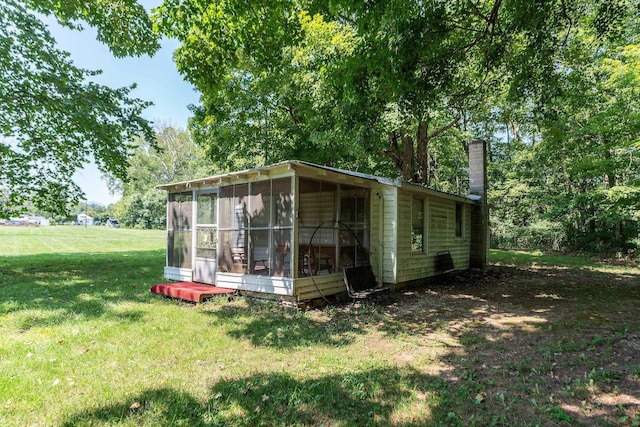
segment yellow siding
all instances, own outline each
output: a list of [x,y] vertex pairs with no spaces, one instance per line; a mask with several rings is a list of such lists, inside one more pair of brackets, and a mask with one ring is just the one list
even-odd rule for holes
[[380,224],[383,219],[380,216],[380,210],[383,205],[381,199],[377,194],[379,192],[379,188],[372,188],[370,194],[370,224],[369,231],[370,235],[369,260],[377,281],[381,283],[381,260],[383,244],[382,240]]
[[397,280],[393,283],[402,283],[417,280],[435,275],[435,258],[438,251],[450,250],[456,269],[467,269],[469,260],[470,207],[466,203],[463,208],[463,237],[455,237],[455,217],[456,201],[431,196],[427,197],[425,216],[426,216],[425,232],[426,244],[426,252],[419,254],[411,252],[411,223],[412,193],[408,191],[398,190],[397,249],[396,256],[398,268]]
[[379,191],[383,197],[380,201],[383,205],[383,215],[384,219],[383,230],[383,257],[382,282],[389,284],[396,283],[397,263],[397,242],[396,238],[398,227],[398,206],[397,202],[398,190],[396,187],[386,186]]
[[299,213],[299,225],[303,227],[312,227],[314,228],[325,221],[334,219],[335,207],[334,192],[314,192],[312,193],[300,193],[298,205]]
[[310,277],[299,278],[295,280],[295,294],[300,301],[324,297],[341,293],[346,292],[346,286],[344,282],[342,274],[332,274],[330,275],[326,275]]

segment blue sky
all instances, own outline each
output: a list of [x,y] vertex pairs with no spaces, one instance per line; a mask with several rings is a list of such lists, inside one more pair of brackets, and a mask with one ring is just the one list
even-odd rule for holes
[[[127,86],[137,82],[137,87],[131,95],[154,103],[154,105],[146,109],[143,116],[147,119],[157,123],[186,128],[190,113],[188,104],[197,104],[199,95],[189,83],[185,82],[178,72],[172,59],[172,53],[178,46],[178,41],[163,39],[161,49],[152,57],[145,56],[137,58],[115,58],[104,45],[96,41],[94,29],[88,28],[81,32],[69,30],[60,26],[52,19],[45,20],[60,49],[69,52],[75,65],[79,67],[94,70],[100,69],[104,72],[92,80],[113,88]],[[110,194],[95,165],[89,164],[75,175],[75,181],[86,193],[87,200],[110,204],[120,199],[120,195]],[[147,8],[157,6],[161,1],[148,0],[140,2]]]

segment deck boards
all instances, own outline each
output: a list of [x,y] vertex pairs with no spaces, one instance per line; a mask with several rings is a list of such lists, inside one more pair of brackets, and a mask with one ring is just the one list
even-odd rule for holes
[[234,293],[236,290],[193,282],[176,282],[172,283],[160,284],[155,285],[150,288],[151,292],[183,300],[197,303],[201,303],[207,299],[215,295],[230,294]]

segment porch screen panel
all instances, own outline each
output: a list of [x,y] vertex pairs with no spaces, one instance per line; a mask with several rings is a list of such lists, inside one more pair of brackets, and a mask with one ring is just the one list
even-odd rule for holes
[[328,274],[335,270],[336,254],[336,226],[334,222],[337,218],[337,205],[338,185],[333,183],[308,179],[299,178],[299,203],[297,208],[299,213],[298,255],[299,275],[319,275]]
[[191,268],[192,264],[192,252],[191,248],[192,228],[192,207],[193,197],[191,193],[169,193],[169,199],[168,224],[167,265],[171,267],[186,268]]
[[249,263],[249,272],[253,274],[259,274],[270,275],[271,254],[270,247],[270,229],[250,229],[249,234],[250,240]]
[[204,193],[198,195],[197,223],[205,225],[213,225],[217,224],[217,193]]
[[291,255],[292,228],[287,229],[276,229],[272,231],[273,235],[273,251],[274,257],[271,266],[271,275],[279,277],[291,277],[291,268],[292,264]]
[[249,212],[250,226],[253,228],[268,228],[271,221],[271,180],[252,183],[251,187],[251,193],[249,199]]
[[218,219],[218,223],[220,231],[220,248],[221,252],[220,257],[219,270],[246,273],[249,264],[248,257],[248,239],[247,235],[248,221],[248,184],[233,185],[225,186],[220,189],[220,195],[219,199],[220,209],[220,216]]
[[272,209],[271,248],[271,254],[272,254],[270,267],[272,276],[283,277],[291,277],[292,267],[291,255],[293,226],[293,207],[292,178],[281,178],[271,180]]
[[361,265],[368,260],[368,254],[364,253],[369,249],[369,215],[370,209],[369,205],[370,193],[368,189],[345,185],[342,184],[340,194],[340,221],[351,229],[351,232],[341,227],[339,241],[339,267],[342,268],[346,266]]
[[234,186],[233,185],[229,186],[225,186],[220,189],[219,198],[219,211],[220,209],[219,228],[224,229],[232,228],[233,224],[233,217],[234,195]]
[[257,182],[251,183],[248,207],[249,229],[249,254],[250,273],[269,275],[270,271],[271,257],[272,253],[270,241],[271,207],[272,207],[271,192],[271,180],[266,180]]
[[239,184],[222,187],[219,194],[219,216],[218,221],[220,242],[218,271],[284,277],[291,277],[291,237],[293,233],[293,210],[292,177],[268,179],[246,184]]
[[196,239],[196,256],[201,258],[216,259],[217,237],[217,193],[205,193],[198,195],[197,203],[198,207],[197,212]]
[[293,205],[292,182],[292,178],[283,178],[281,179],[274,179],[272,182],[273,208],[273,215],[274,225],[276,228],[293,226]]

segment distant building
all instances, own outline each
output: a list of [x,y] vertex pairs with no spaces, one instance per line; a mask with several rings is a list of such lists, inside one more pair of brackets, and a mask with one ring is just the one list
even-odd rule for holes
[[[31,215],[26,215],[19,218],[10,218],[8,225],[27,226],[50,226],[50,221],[46,218],[41,216]],[[2,225],[7,224],[7,222],[3,220]]]
[[29,224],[32,224],[44,226],[49,226],[50,224],[50,220],[42,216],[34,215],[29,215],[24,217],[25,221]]
[[94,218],[82,213],[77,215],[77,223],[78,225],[89,226],[93,226],[94,224]]

